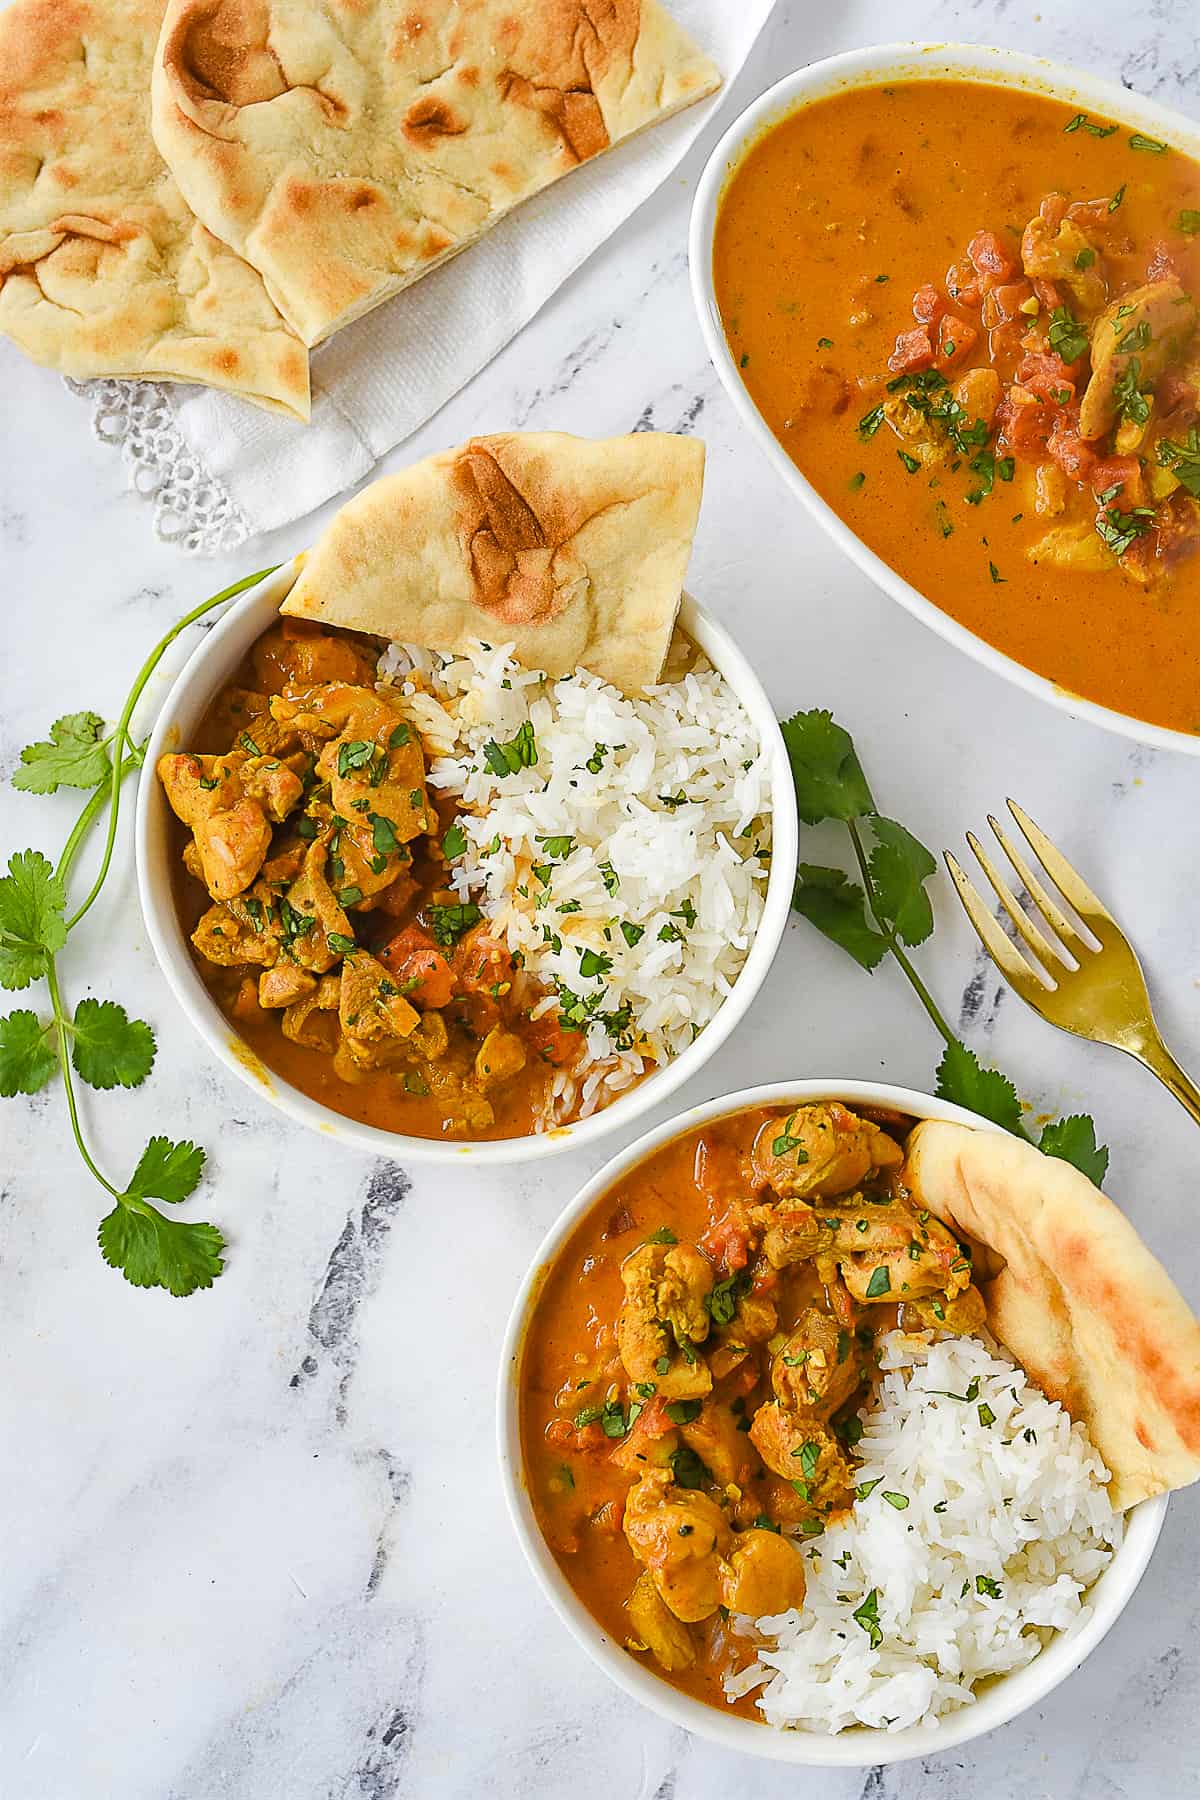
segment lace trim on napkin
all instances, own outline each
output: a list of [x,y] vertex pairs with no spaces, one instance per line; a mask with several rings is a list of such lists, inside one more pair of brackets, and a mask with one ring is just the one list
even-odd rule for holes
[[111,378],[82,381],[65,378],[67,389],[92,406],[92,432],[103,443],[122,452],[131,490],[154,507],[154,530],[159,539],[192,554],[212,555],[238,548],[253,535],[248,517],[187,444],[177,427],[171,398],[163,384]]

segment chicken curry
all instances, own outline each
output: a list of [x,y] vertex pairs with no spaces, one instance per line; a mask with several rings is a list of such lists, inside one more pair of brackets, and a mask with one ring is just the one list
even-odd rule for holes
[[762,135],[729,179],[714,235],[714,283],[729,345],[753,400],[794,463],[865,544],[949,615],[1005,653],[1068,690],[1147,722],[1200,731],[1200,453],[1200,166],[1165,143],[1115,122],[1015,88],[932,80],[848,89],[798,110]]
[[162,756],[156,771],[179,823],[176,899],[204,984],[255,1057],[314,1099],[348,1116],[393,1131],[422,1136],[509,1137],[533,1131],[555,1071],[578,1057],[583,1040],[552,1017],[529,1018],[541,991],[479,913],[447,884],[453,827],[426,786],[425,752],[397,691],[374,681],[380,645],[362,635],[286,619],[263,635],[201,720],[191,749]]
[[891,1113],[854,1113],[837,1101],[736,1114],[683,1135],[623,1178],[586,1216],[547,1271],[529,1317],[520,1360],[521,1431],[527,1487],[542,1532],[572,1590],[609,1634],[649,1667],[698,1699],[753,1715],[753,1700],[727,1701],[722,1681],[754,1658],[753,1644],[729,1629],[730,1615],[769,1616],[804,1604],[806,1547],[854,1500],[858,1410],[870,1399],[875,1334],[897,1325],[963,1332],[980,1330],[985,1314],[967,1249],[909,1195],[902,1174],[910,1120]]

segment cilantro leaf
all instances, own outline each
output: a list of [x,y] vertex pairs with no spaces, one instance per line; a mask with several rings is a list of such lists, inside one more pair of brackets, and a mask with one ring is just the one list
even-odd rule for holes
[[793,907],[828,938],[844,949],[868,972],[873,971],[888,953],[887,940],[866,922],[863,890],[848,879],[841,870],[800,863],[793,895]]
[[48,957],[61,948],[66,938],[64,885],[45,856],[36,851],[24,851],[9,857],[8,874],[0,877],[0,986],[18,991],[47,972]]
[[125,1197],[137,1200],[149,1198],[159,1199],[171,1204],[178,1204],[188,1197],[198,1184],[205,1160],[205,1150],[189,1141],[175,1143],[165,1137],[157,1136],[150,1139],[128,1184]]
[[0,1019],[0,1096],[11,1097],[19,1093],[34,1094],[44,1087],[57,1066],[57,1058],[46,1042],[49,1030],[32,1010],[22,1009]]
[[807,713],[798,713],[780,723],[790,762],[800,819],[814,825],[828,819],[848,820],[875,810],[873,800],[850,735],[834,721],[830,712],[815,709]]
[[876,816],[870,822],[877,844],[868,861],[878,909],[890,923],[903,943],[909,946],[919,945],[929,937],[933,928],[932,907],[923,883],[935,872],[936,863],[929,851],[901,825],[894,821]]
[[163,1287],[178,1298],[209,1287],[225,1266],[221,1254],[225,1242],[219,1230],[207,1222],[188,1223],[169,1219],[144,1202],[135,1209],[120,1202],[100,1223],[98,1239],[101,1252],[108,1266],[119,1269],[134,1287]]
[[1021,1104],[1013,1083],[999,1071],[982,1068],[975,1053],[955,1039],[947,1047],[937,1070],[937,1095],[993,1121],[1011,1132],[1020,1132]]
[[145,1022],[129,1019],[123,1008],[115,1002],[84,999],[77,1007],[73,1024],[72,1064],[81,1078],[94,1088],[135,1087],[145,1080],[154,1062],[156,1046],[152,1030]]
[[83,711],[61,717],[50,727],[50,741],[40,741],[21,749],[21,765],[12,777],[12,785],[18,789],[37,794],[54,794],[60,785],[80,788],[93,788],[110,775],[111,765],[103,736],[104,720],[95,712]]
[[1066,1161],[1076,1167],[1097,1187],[1102,1185],[1108,1167],[1109,1155],[1107,1146],[1097,1146],[1094,1121],[1088,1115],[1072,1115],[1046,1126],[1039,1141],[1039,1147],[1043,1153]]

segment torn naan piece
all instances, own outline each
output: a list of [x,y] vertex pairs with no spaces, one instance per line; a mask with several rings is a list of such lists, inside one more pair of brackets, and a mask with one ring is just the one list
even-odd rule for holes
[[592,441],[557,432],[483,436],[373,483],[341,509],[311,552],[281,610],[285,613],[453,654],[475,641],[513,645],[518,662],[557,677],[584,667],[628,694],[658,680],[671,639],[700,505],[705,447],[693,438],[645,432]]
[[925,1121],[911,1134],[904,1177],[916,1200],[982,1252],[976,1256],[976,1278],[985,1300],[988,1327],[1042,1390],[1084,1424],[1111,1473],[1110,1498],[1119,1509],[1200,1478],[1200,1324],[1175,1285],[1118,1208],[1078,1170],[1007,1134],[998,1135],[938,1121]]
[[308,353],[278,314],[257,272],[210,233],[190,212],[151,138],[148,89],[163,0],[20,0],[0,13],[0,329],[34,360],[77,378],[123,376],[196,382],[241,395],[264,407],[308,420],[310,403]]
[[310,346],[404,288],[479,237],[515,206],[604,149],[714,91],[720,74],[655,0],[310,0],[169,0],[153,74],[153,132],[189,203],[210,228],[260,270],[279,309]]

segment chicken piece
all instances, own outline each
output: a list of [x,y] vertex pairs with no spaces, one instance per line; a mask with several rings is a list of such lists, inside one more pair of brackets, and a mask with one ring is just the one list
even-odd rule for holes
[[661,1598],[678,1619],[693,1623],[711,1615],[721,1603],[720,1561],[731,1542],[731,1530],[719,1506],[700,1490],[677,1488],[666,1470],[648,1470],[632,1487],[625,1502],[623,1532],[635,1556],[647,1569]]
[[346,957],[342,968],[339,1009],[344,1049],[360,1068],[374,1068],[386,1061],[397,1040],[409,1039],[422,1017],[400,993],[384,966],[365,951],[358,950]]
[[811,1259],[830,1240],[816,1212],[803,1200],[786,1198],[774,1206],[757,1209],[769,1222],[763,1236],[763,1251],[772,1267],[778,1269]]
[[756,1180],[783,1196],[803,1198],[841,1194],[860,1184],[872,1171],[898,1168],[904,1160],[901,1147],[873,1122],[859,1118],[836,1101],[803,1106],[767,1121],[757,1134],[752,1151],[752,1167]]
[[803,1558],[791,1541],[768,1529],[751,1529],[735,1536],[731,1553],[721,1570],[721,1602],[729,1611],[757,1618],[779,1614],[802,1606],[807,1588]]
[[696,1661],[696,1647],[692,1634],[684,1623],[676,1617],[660,1596],[649,1571],[638,1576],[628,1602],[631,1624],[638,1640],[651,1652],[659,1666],[668,1674],[693,1667]]
[[904,1301],[943,1291],[950,1300],[965,1289],[971,1282],[971,1262],[957,1241],[935,1217],[927,1216],[924,1223],[912,1216],[910,1239],[905,1247],[865,1252],[840,1259],[841,1274],[852,1297],[861,1304]]
[[1065,201],[1061,195],[1049,195],[1042,203],[1038,214],[1027,225],[1022,237],[1021,251],[1023,268],[1028,277],[1052,281],[1067,289],[1080,312],[1089,317],[1105,306],[1108,288],[1095,245],[1076,220],[1065,215]]
[[982,420],[991,430],[1001,395],[1001,382],[997,371],[989,366],[968,369],[954,384],[953,393],[955,399],[972,422],[977,419]]
[[429,1010],[420,1015],[419,1022],[405,1042],[409,1060],[430,1064],[438,1062],[446,1055],[449,1042],[448,1030],[442,1014],[435,1010]]
[[724,1334],[724,1342],[730,1347],[739,1346],[743,1347],[763,1343],[774,1335],[778,1322],[778,1309],[768,1294],[751,1290],[738,1296],[736,1314]]
[[374,660],[370,653],[347,637],[313,629],[311,623],[285,618],[255,643],[251,658],[255,681],[269,694],[300,690],[331,682],[370,683],[374,678]]
[[1039,517],[1058,517],[1065,511],[1069,492],[1067,477],[1061,468],[1050,461],[1037,465],[1034,479],[1035,485],[1034,509]]
[[227,900],[245,891],[258,875],[270,844],[271,828],[260,805],[255,801],[246,798],[231,808],[198,821],[193,830],[204,883],[214,900]]
[[359,810],[382,816],[391,824],[396,839],[403,844],[433,826],[436,817],[426,798],[424,756],[419,738],[398,705],[369,687],[333,682],[296,696],[277,696],[271,700],[272,717],[281,723],[289,723],[315,740],[327,739],[317,761],[317,774],[330,782],[333,808],[341,816],[351,820]]
[[738,1420],[727,1403],[708,1398],[701,1403],[698,1417],[680,1424],[679,1431],[684,1443],[700,1457],[720,1485],[744,1485],[753,1475],[757,1466],[757,1458],[750,1447],[747,1434],[738,1429]]
[[953,1299],[944,1295],[933,1295],[905,1303],[905,1320],[908,1325],[910,1311],[923,1326],[929,1329],[963,1335],[976,1335],[986,1327],[986,1307],[981,1294],[974,1285],[970,1285]]
[[482,1091],[486,1092],[509,1081],[526,1066],[526,1053],[520,1038],[501,1027],[494,1027],[488,1033],[475,1057],[474,1066],[475,1077]]
[[314,992],[286,1008],[281,1018],[281,1029],[284,1036],[296,1044],[328,1053],[334,1052],[339,1040],[337,1013],[339,1005],[341,982],[340,976],[326,974],[321,977]]
[[1164,280],[1143,285],[1110,304],[1095,324],[1091,347],[1092,373],[1080,405],[1079,434],[1086,440],[1100,439],[1111,429],[1118,415],[1118,385],[1130,373],[1138,390],[1151,390],[1170,362],[1175,361],[1191,339],[1196,323],[1196,306],[1177,280]]
[[277,936],[257,931],[249,920],[235,916],[226,905],[215,904],[205,912],[191,935],[191,942],[202,956],[217,965],[233,967],[249,964],[271,967],[278,958],[280,945]]
[[238,768],[247,760],[244,754],[235,753],[229,756],[196,755],[189,753],[172,753],[159,757],[157,773],[171,808],[186,826],[192,827],[236,805],[243,795]]
[[702,1299],[712,1286],[712,1271],[706,1260],[693,1247],[646,1244],[626,1258],[620,1273],[626,1295],[617,1318],[617,1340],[623,1364],[632,1381],[654,1384],[660,1396],[668,1400],[701,1398],[711,1392],[712,1376],[705,1360],[691,1347],[707,1338],[710,1321]]
[[1069,573],[1102,573],[1118,567],[1117,559],[1088,521],[1053,527],[1024,551],[1026,558],[1036,565],[1044,565]]
[[318,984],[314,976],[288,959],[277,963],[260,976],[257,988],[258,1006],[267,1010],[286,1008],[316,992]]
[[883,403],[884,419],[892,431],[903,443],[907,452],[916,457],[927,470],[945,463],[948,456],[947,444],[923,412],[910,404],[902,393],[890,395]]
[[786,1410],[775,1401],[759,1406],[751,1426],[750,1438],[768,1468],[790,1483],[799,1500],[809,1509],[809,1514],[826,1514],[849,1504],[853,1486],[853,1476],[850,1464],[833,1433],[814,1418]]
[[796,1412],[811,1411],[815,1416],[828,1418],[842,1406],[861,1385],[863,1371],[855,1333],[839,1326],[827,1312],[808,1306],[801,1313],[792,1334],[773,1358],[771,1370],[772,1388],[781,1406]]
[[282,759],[268,756],[246,757],[237,772],[246,796],[260,803],[268,818],[277,823],[281,823],[303,798],[304,786],[298,772]]
[[344,952],[330,945],[330,937],[353,941],[353,931],[346,913],[333,894],[325,875],[328,852],[326,843],[319,838],[310,843],[305,853],[302,872],[287,890],[286,901],[292,913],[294,930],[290,934],[290,953],[298,963],[318,974],[327,972]]
[[914,1215],[902,1202],[885,1196],[859,1193],[849,1197],[848,1202],[826,1202],[820,1214],[822,1226],[834,1233],[832,1249],[835,1257],[879,1251],[907,1250],[916,1229]]

